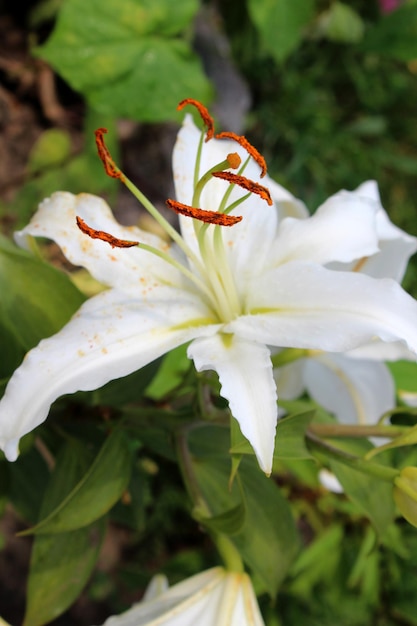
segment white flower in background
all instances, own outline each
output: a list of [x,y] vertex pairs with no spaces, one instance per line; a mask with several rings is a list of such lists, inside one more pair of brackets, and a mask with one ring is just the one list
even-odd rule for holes
[[160,595],[148,594],[143,601],[135,605],[128,611],[118,616],[110,617],[103,626],[265,626],[261,615],[250,579],[246,573],[227,572],[222,567],[216,567],[194,576],[164,591]]
[[[394,342],[390,344],[379,342],[373,342],[344,354],[338,354],[313,351],[306,357],[275,371],[280,398],[291,399],[298,397],[305,391],[317,402],[327,410],[335,415],[342,424],[375,424],[381,416],[395,406],[395,387],[391,374],[383,360],[414,359],[414,355],[408,351],[404,344]],[[333,263],[329,266],[333,269],[363,273],[376,278],[391,278],[400,283],[403,278],[409,258],[417,249],[417,240],[392,224],[382,206],[376,181],[367,181],[351,193],[369,200],[374,203],[376,210],[376,226],[378,241],[378,251],[374,254],[357,259],[348,264],[344,263]],[[380,439],[375,439],[375,443],[385,443]]]
[[[28,235],[52,238],[72,263],[81,266],[110,288],[87,301],[63,329],[30,351],[11,379],[0,405],[0,446],[10,461],[17,457],[19,439],[46,419],[51,403],[62,394],[98,388],[110,380],[132,373],[180,344],[189,342],[188,353],[198,371],[213,369],[219,376],[222,394],[254,450],[261,467],[267,474],[271,472],[277,414],[277,395],[269,347],[344,352],[379,341],[417,351],[417,304],[394,280],[378,279],[358,272],[329,268],[332,263],[351,263],[378,253],[377,203],[357,193],[340,192],[325,202],[311,218],[286,217],[279,221],[279,213],[303,214],[303,205],[265,175],[262,187],[259,182],[266,169],[262,158],[245,139],[223,134],[214,138],[208,111],[197,105],[208,127],[206,135],[197,129],[190,116],[186,116],[174,149],[173,164],[177,201],[167,201],[180,215],[181,235],[172,228],[112,162],[99,135],[99,151],[109,173],[121,178],[172,237],[172,245],[140,229],[118,225],[105,202],[97,197],[59,192],[43,202],[27,227],[15,237],[24,246]],[[242,162],[237,175],[230,172]]]

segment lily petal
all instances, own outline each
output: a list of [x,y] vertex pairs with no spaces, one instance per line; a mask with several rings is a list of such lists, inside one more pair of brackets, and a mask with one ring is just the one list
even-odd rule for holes
[[218,567],[201,573],[175,585],[154,599],[140,602],[121,615],[109,618],[103,626],[258,626],[265,626],[257,602],[250,579],[246,573],[225,572],[222,568]]
[[228,400],[232,414],[239,422],[242,433],[252,445],[261,468],[267,474],[271,474],[277,415],[277,404],[276,387],[273,376],[269,350],[266,346],[229,335],[219,335],[198,339],[192,342],[188,349],[188,356],[193,359],[198,371],[213,370],[217,372],[221,385],[221,395]]
[[278,232],[280,243],[276,248],[272,263],[278,265],[292,260],[305,259],[307,254],[310,261],[324,264],[334,261],[346,262],[376,253],[379,249],[376,234],[376,210],[375,205],[372,201],[362,198],[353,192],[340,192],[330,198],[308,219],[285,218],[281,223]]
[[362,274],[333,271],[314,264],[299,262],[292,262],[266,273],[253,283],[248,291],[251,299],[247,302],[249,314],[232,321],[224,327],[224,332],[231,332],[250,340],[258,341],[272,346],[316,349],[331,352],[347,351],[372,342],[376,336],[386,342],[403,341],[413,353],[417,354],[417,302],[412,298],[392,279],[374,279]]
[[370,361],[350,358],[343,355],[325,353],[305,360],[303,376],[307,390],[312,398],[325,408],[336,416],[341,423],[350,424],[375,424],[384,413],[395,406],[395,389],[392,377],[386,365],[376,361]]
[[110,380],[124,376],[139,369],[173,348],[198,336],[205,336],[216,332],[218,326],[208,324],[207,311],[195,297],[166,286],[154,291],[146,298],[139,297],[127,299],[123,292],[114,290],[103,292],[87,301],[59,333],[43,341],[27,354],[22,364],[12,376],[2,400],[0,418],[0,445],[10,462],[17,458],[19,439],[45,420],[52,402],[63,394],[97,389]]
[[90,238],[79,230],[76,224],[76,215],[80,216],[92,228],[108,232],[120,239],[138,241],[167,252],[170,248],[161,238],[135,227],[124,227],[115,220],[110,208],[105,201],[98,197],[88,194],[80,194],[76,196],[67,192],[57,192],[41,203],[38,210],[24,229],[15,233],[15,241],[22,247],[27,247],[27,235],[49,238],[58,244],[66,257],[71,263],[85,267],[100,283],[122,289],[126,286],[139,286],[144,283],[153,284],[157,281],[166,283],[179,284],[181,279],[177,270],[159,258],[138,247],[126,249],[113,248],[106,242]]
[[[360,272],[365,273],[376,278],[392,278],[398,282],[402,280],[410,257],[417,251],[417,238],[410,235],[394,225],[390,220],[382,205],[378,188],[376,181],[370,180],[361,184],[353,193],[374,203],[376,210],[376,225],[379,249],[377,253],[361,259],[358,267]],[[354,263],[340,268],[341,269],[358,271]]]

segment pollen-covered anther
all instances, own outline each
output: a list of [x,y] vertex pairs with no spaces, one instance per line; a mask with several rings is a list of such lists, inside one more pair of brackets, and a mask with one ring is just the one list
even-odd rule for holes
[[198,111],[206,127],[206,142],[213,138],[214,134],[214,121],[210,114],[205,106],[198,101],[194,99],[190,98],[186,98],[179,103],[176,110],[182,110],[186,106],[190,104],[195,107]]
[[103,135],[108,132],[106,128],[98,128],[95,132],[97,150],[100,158],[103,163],[106,172],[108,176],[118,179],[122,182],[124,182],[125,178],[123,174],[117,166],[112,158],[108,149],[104,141]]
[[78,216],[76,216],[76,220],[78,228],[85,234],[94,239],[99,239],[111,245],[111,247],[126,248],[137,246],[139,245],[139,241],[130,241],[117,238],[110,234],[104,231],[94,229],[86,224],[84,220]]
[[224,226],[232,226],[242,220],[242,216],[234,216],[190,206],[168,198],[166,201],[167,206],[179,214],[193,218],[206,223]]
[[235,169],[239,167],[241,163],[241,159],[238,153],[229,153],[226,158],[229,164],[230,168]]
[[232,132],[223,132],[216,135],[216,139],[231,139],[239,143],[258,164],[261,168],[261,172],[260,176],[263,177],[267,174],[267,167],[266,162],[264,158],[259,152],[244,136],[238,135]]
[[225,171],[221,172],[213,172],[212,176],[223,179],[232,184],[235,184],[249,191],[258,195],[270,205],[274,204],[273,203],[268,188],[265,187],[245,177]]

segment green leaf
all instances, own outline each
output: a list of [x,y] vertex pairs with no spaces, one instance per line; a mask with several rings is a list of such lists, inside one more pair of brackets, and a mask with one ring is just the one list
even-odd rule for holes
[[148,365],[127,376],[113,380],[97,390],[83,394],[91,400],[90,404],[95,405],[108,405],[120,408],[123,404],[137,401],[141,399],[146,389],[158,370],[160,363],[160,359],[152,362]]
[[[236,478],[231,488],[229,484],[231,462],[228,450],[229,440],[229,430],[220,427],[206,425],[191,432],[189,439],[193,468],[203,496],[215,520],[224,516],[228,523],[234,519],[229,529],[231,541],[235,544],[244,560],[259,580],[263,589],[273,597],[282,582],[298,550],[298,537],[289,505],[272,479],[265,476],[260,470],[256,461],[251,457],[245,457],[239,466]],[[238,525],[243,521],[242,528],[237,532]],[[227,524],[222,527],[224,533]],[[242,521],[243,510],[245,515]]]
[[197,511],[194,514],[195,519],[211,531],[228,535],[235,535],[242,529],[245,519],[245,507],[243,501],[241,503],[218,515],[210,517],[200,516]]
[[165,397],[168,393],[174,390],[183,381],[184,377],[189,370],[191,364],[187,354],[187,346],[181,345],[168,353],[164,358],[156,376],[146,390],[146,396],[154,400],[160,400]]
[[205,100],[211,95],[209,84],[202,71],[200,63],[188,43],[179,37],[189,25],[199,6],[197,0],[185,0],[175,4],[168,0],[90,0],[87,4],[82,0],[66,0],[60,12],[56,27],[46,44],[35,52],[50,63],[68,82],[73,88],[83,93],[91,104],[103,113],[146,121],[157,121],[176,118],[176,106],[185,96]]
[[35,447],[31,447],[29,451],[25,453],[22,451],[15,463],[7,463],[7,472],[10,477],[10,499],[12,504],[25,521],[34,524],[39,519],[39,515],[42,499],[50,477],[50,473],[44,459]]
[[280,64],[289,54],[295,50],[301,39],[303,29],[312,18],[314,10],[314,0],[248,0],[248,9],[252,20],[257,28],[266,51]]
[[35,144],[31,151],[28,164],[28,168],[30,172],[34,173],[49,167],[62,164],[70,155],[71,143],[69,133],[59,129],[50,129],[43,132]]
[[[305,432],[315,415],[316,411],[312,409],[280,419],[277,424],[274,453],[274,459],[309,459],[313,457],[305,445]],[[253,450],[249,442],[241,436],[240,440],[232,445],[230,452],[234,454],[254,454]]]
[[[341,484],[346,494],[371,521],[379,535],[383,536],[394,519],[395,515],[395,507],[393,497],[393,487],[392,483],[381,480],[347,465],[331,459],[329,463],[332,470]],[[350,452],[360,455],[370,449],[372,446],[365,441],[349,441],[347,440],[343,442],[339,441],[335,442],[338,447]]]
[[398,60],[407,62],[417,58],[417,5],[409,3],[404,5],[383,18],[372,28],[368,30],[367,35],[361,45],[362,50],[387,56]]
[[358,13],[348,5],[337,1],[332,3],[329,9],[322,14],[319,18],[318,30],[320,34],[331,41],[343,43],[356,43],[362,40],[364,33],[364,24]]
[[[69,444],[64,450],[58,461],[50,486],[45,496],[45,506],[50,512],[36,526],[21,534],[31,534],[60,533],[81,528],[90,524],[104,515],[118,500],[127,486],[131,471],[131,454],[127,440],[121,431],[115,430],[105,441],[98,454],[91,465],[87,466],[87,457],[73,444]],[[68,493],[68,486],[72,487]]]
[[397,361],[394,363],[387,363],[390,371],[394,378],[396,389],[397,387],[397,392],[400,396],[407,393],[413,393],[417,394],[417,364],[413,361]]
[[26,352],[40,341],[43,337],[52,335],[60,329],[80,306],[85,299],[66,275],[55,268],[33,257],[28,253],[15,247],[4,238],[0,236],[0,338],[2,342],[2,358],[0,362],[0,377],[9,375],[18,365]]
[[62,614],[77,598],[87,582],[95,565],[106,527],[103,519],[81,529],[56,535],[38,535],[35,539],[32,551],[28,581],[27,604],[23,626],[42,626]]
[[292,591],[296,593],[307,597],[313,593],[315,585],[321,581],[331,582],[328,579],[334,576],[338,565],[341,559],[341,553],[344,530],[340,524],[335,523],[325,530],[308,545],[302,551],[291,569],[290,573],[294,580],[290,583]]

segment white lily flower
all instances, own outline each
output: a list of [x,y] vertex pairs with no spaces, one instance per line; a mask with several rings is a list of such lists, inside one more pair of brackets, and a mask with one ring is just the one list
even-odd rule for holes
[[[279,392],[282,398],[291,399],[298,397],[305,391],[317,402],[344,424],[375,424],[381,416],[395,406],[395,388],[392,376],[388,368],[382,361],[415,358],[407,349],[405,345],[398,342],[386,343],[374,341],[370,344],[361,346],[345,354],[335,354],[312,351],[308,357],[278,370],[276,374]],[[402,281],[409,258],[417,251],[417,239],[393,225],[381,203],[378,187],[375,181],[370,180],[362,184],[352,193],[369,200],[374,203],[376,211],[376,226],[378,241],[378,251],[374,254],[356,260],[348,264],[344,263],[331,264],[332,269],[347,270],[363,273],[376,278],[392,278],[398,282]],[[377,444],[386,443],[381,439],[374,439]]]
[[[332,197],[307,219],[288,217],[278,222],[278,211],[271,207],[267,190],[258,184],[264,169],[260,156],[246,141],[211,138],[206,142],[188,115],[179,133],[173,157],[177,201],[168,201],[170,206],[180,212],[181,235],[172,229],[136,189],[135,193],[175,240],[173,246],[137,228],[119,226],[103,199],[84,194],[57,193],[43,202],[27,227],[17,234],[17,241],[22,244],[28,235],[52,238],[73,264],[82,266],[110,288],[87,301],[61,331],[33,348],[13,375],[0,404],[0,445],[9,460],[17,458],[19,438],[45,420],[52,402],[63,394],[98,388],[110,380],[127,375],[183,343],[190,342],[188,353],[198,371],[212,369],[219,375],[222,396],[226,398],[244,436],[248,439],[265,474],[271,472],[277,414],[277,395],[269,347],[289,347],[335,352],[352,350],[375,340],[404,343],[413,353],[417,352],[417,304],[396,282],[349,271],[336,271],[325,266],[331,263],[349,263],[378,252],[375,203],[357,194],[344,192]],[[280,187],[271,183],[271,195],[277,208],[292,202],[295,214],[303,212],[303,205]],[[244,164],[237,177],[229,171],[241,159]],[[120,239],[141,242],[138,247],[120,248],[130,244]],[[228,221],[242,217],[240,222],[228,227]],[[266,177],[262,179],[267,188],[271,181]],[[120,175],[131,189],[134,185]],[[107,168],[114,172],[114,162]]]
[[152,599],[146,599],[119,616],[111,616],[102,626],[259,626],[265,626],[260,612],[250,579],[246,573],[228,572],[220,567],[215,567],[192,577],[175,585]]

